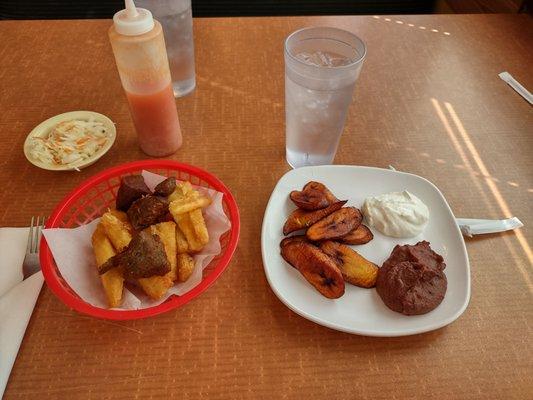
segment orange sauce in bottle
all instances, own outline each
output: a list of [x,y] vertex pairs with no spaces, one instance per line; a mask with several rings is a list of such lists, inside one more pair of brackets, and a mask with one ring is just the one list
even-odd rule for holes
[[131,113],[138,137],[139,144],[141,148],[146,154],[157,157],[167,156],[175,152],[182,145],[182,136],[176,106],[171,83],[162,90],[158,92],[147,94],[137,94],[126,91],[126,95],[129,103]]

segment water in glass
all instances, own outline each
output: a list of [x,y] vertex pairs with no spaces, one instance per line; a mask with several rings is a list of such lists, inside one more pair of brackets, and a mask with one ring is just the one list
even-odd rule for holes
[[195,87],[194,45],[193,38],[193,25],[191,4],[191,0],[137,0],[136,3],[139,7],[149,9],[157,20],[161,23],[163,29],[175,97],[180,97],[185,95],[192,91]]
[[[292,166],[332,164],[343,128],[346,116],[352,97],[355,81],[339,89],[338,82],[331,82],[331,89],[315,90],[306,87],[303,82],[298,83],[293,81],[289,72],[285,83],[286,97],[286,127],[287,133],[286,150],[287,161]],[[350,64],[352,60],[347,57],[330,52],[317,51],[312,53],[306,52],[297,53],[296,57],[307,64],[324,67],[336,67]]]

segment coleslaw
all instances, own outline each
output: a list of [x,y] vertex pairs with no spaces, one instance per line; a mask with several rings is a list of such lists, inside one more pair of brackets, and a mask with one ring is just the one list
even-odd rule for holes
[[30,142],[29,147],[29,151],[32,157],[41,162],[56,165],[67,165],[76,163],[90,158],[102,148],[110,138],[110,134],[103,123],[91,118],[87,120],[74,119],[61,122],[54,126],[45,137],[34,136]]

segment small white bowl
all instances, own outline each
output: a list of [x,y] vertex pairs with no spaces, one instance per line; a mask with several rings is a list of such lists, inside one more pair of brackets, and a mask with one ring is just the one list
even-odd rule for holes
[[[40,168],[55,171],[69,171],[82,169],[93,164],[105,154],[112,146],[116,138],[116,129],[114,124],[109,118],[102,114],[90,111],[73,111],[54,116],[44,121],[38,125],[30,132],[25,141],[24,146],[24,153],[29,162]],[[87,120],[91,118],[102,123],[111,135],[105,145],[92,156],[87,159],[74,163],[66,165],[57,165],[40,161],[31,156],[30,151],[30,142],[33,137],[43,137],[47,135],[53,127],[61,122],[74,119],[83,120]]]

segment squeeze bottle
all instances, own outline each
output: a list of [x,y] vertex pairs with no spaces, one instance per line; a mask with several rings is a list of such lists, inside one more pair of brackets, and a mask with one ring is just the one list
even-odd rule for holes
[[148,155],[156,157],[167,156],[174,153],[182,144],[182,136],[172,86],[171,78],[162,28],[159,22],[153,19],[152,14],[148,10],[135,7],[133,0],[125,0],[125,9],[116,13],[113,18],[114,23],[109,30],[109,36],[120,78],[127,97],[133,121],[137,132],[140,148]]

